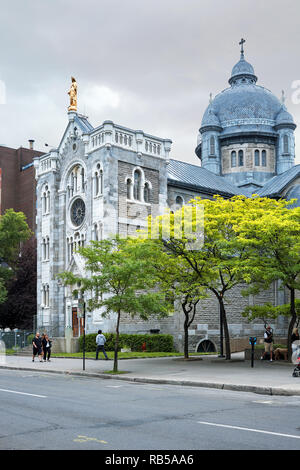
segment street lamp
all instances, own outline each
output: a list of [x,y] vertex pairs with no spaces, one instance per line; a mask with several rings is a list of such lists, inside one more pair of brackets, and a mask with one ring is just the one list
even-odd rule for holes
[[[80,291],[79,290],[78,299],[78,309],[77,314],[78,318],[83,318],[83,369],[85,372],[85,321],[86,315],[84,297],[82,292]],[[79,311],[79,315],[78,313]]]

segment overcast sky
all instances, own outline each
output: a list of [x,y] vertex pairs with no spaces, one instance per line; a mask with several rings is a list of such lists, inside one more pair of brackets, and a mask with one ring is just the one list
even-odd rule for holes
[[292,83],[300,78],[299,54],[300,36],[300,2],[293,0],[225,0],[18,0],[0,0],[0,78],[6,89],[6,104],[0,104],[0,143],[13,147],[28,146],[28,139],[35,139],[35,149],[46,151],[45,143],[57,146],[67,124],[68,92],[73,75],[78,82],[78,111],[87,114],[92,125],[97,126],[107,120],[165,138],[171,138],[173,142],[171,157],[197,164],[198,160],[194,153],[202,116],[208,104],[210,93],[216,94],[227,87],[232,67],[239,59],[239,40],[245,38],[245,58],[253,65],[259,84],[266,87],[279,97],[283,88],[286,94],[286,104],[298,125],[296,132],[296,146],[297,164],[300,160],[300,104],[292,104]]

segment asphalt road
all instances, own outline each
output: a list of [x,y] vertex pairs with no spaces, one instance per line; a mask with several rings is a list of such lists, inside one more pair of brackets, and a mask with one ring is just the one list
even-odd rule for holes
[[0,450],[7,450],[125,450],[239,450],[300,450],[300,397],[265,396],[250,393],[177,386],[141,384],[121,381],[74,377],[34,372],[0,370]]

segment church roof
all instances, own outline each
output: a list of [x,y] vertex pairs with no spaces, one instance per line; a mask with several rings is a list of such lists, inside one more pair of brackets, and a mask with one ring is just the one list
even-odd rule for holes
[[211,194],[218,194],[230,197],[242,193],[238,188],[228,182],[223,178],[202,167],[176,160],[171,159],[167,168],[168,174],[168,184],[179,187],[194,190]]
[[257,191],[257,194],[262,197],[280,197],[283,190],[292,182],[298,177],[300,177],[300,164],[299,164],[292,167],[283,173],[279,175],[275,176],[266,183],[263,188]]
[[91,125],[86,116],[78,114],[76,114],[75,118],[75,122],[79,125],[81,129],[84,133],[88,133],[94,130],[94,127]]

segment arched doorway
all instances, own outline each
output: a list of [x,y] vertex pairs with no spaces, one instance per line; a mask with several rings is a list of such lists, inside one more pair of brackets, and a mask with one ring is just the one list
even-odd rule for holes
[[212,353],[216,352],[216,348],[214,344],[211,340],[207,339],[203,339],[199,344],[197,350],[197,352],[204,353]]

